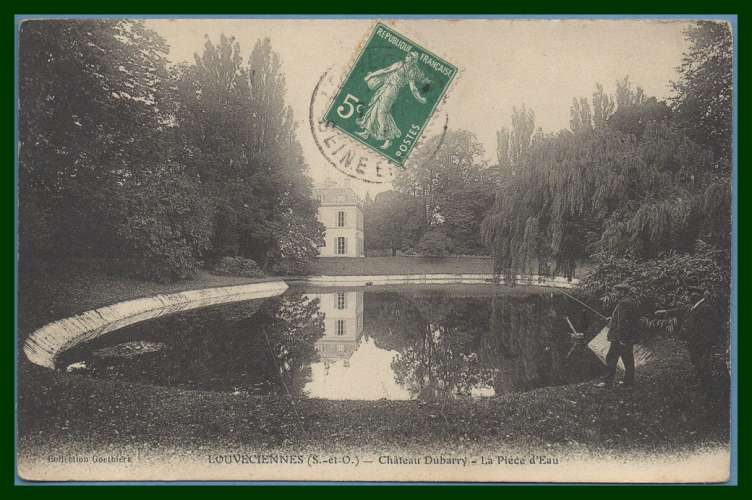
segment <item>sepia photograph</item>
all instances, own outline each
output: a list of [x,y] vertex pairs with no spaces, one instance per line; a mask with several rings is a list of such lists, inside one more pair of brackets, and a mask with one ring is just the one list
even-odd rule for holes
[[737,16],[16,16],[16,317],[16,484],[129,482],[224,483],[435,483],[736,484],[737,368],[736,188]]

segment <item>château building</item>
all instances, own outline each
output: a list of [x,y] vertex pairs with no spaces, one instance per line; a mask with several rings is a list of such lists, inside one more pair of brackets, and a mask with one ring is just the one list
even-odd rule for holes
[[363,215],[358,197],[349,187],[327,186],[314,188],[314,195],[320,203],[318,214],[319,220],[325,227],[324,246],[319,248],[319,257],[364,257],[363,231],[364,231]]

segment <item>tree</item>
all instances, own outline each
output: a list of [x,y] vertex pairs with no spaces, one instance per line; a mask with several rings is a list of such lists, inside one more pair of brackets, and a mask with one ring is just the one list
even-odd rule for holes
[[[455,254],[470,255],[486,254],[487,250],[481,240],[480,224],[493,203],[494,199],[494,183],[490,180],[485,182],[479,180],[451,190],[446,196],[442,204],[441,214],[443,218],[443,222],[434,226],[438,228],[450,239],[452,250]],[[489,179],[485,174],[481,179]]]
[[192,179],[173,158],[171,113],[175,110],[167,81],[166,42],[137,20],[33,20],[22,23],[19,91],[20,165],[19,188],[22,262],[37,258],[109,257],[115,259],[140,257],[138,274],[149,277],[182,276],[194,270],[205,248],[206,206],[196,194]]
[[64,248],[70,254],[98,253],[116,251],[117,243],[113,237],[118,208],[112,205],[121,184],[139,170],[146,159],[153,163],[160,149],[154,133],[160,129],[160,117],[157,103],[163,93],[159,81],[165,70],[164,56],[167,50],[164,42],[138,22],[107,20],[48,21],[48,20],[25,21],[20,29],[19,100],[19,190],[21,227],[36,220],[48,229],[49,243],[41,241],[40,233],[21,232],[21,253],[28,257],[34,251]]
[[285,85],[281,65],[268,40],[259,41],[244,66],[236,40],[221,36],[218,45],[207,38],[202,54],[195,56],[194,64],[166,67],[167,43],[138,20],[25,21],[21,27],[20,88],[19,212],[22,261],[28,264],[32,258],[104,257],[113,262],[131,262],[129,272],[159,280],[183,278],[194,272],[204,259],[239,255],[256,259],[268,270],[298,272],[315,253],[323,233],[301,149],[296,138],[292,111],[284,103]]
[[158,176],[153,176],[149,181],[133,187],[123,201],[124,215],[122,223],[118,226],[117,233],[123,244],[123,253],[134,274],[141,277],[163,281],[187,278],[193,274],[200,258],[210,246],[212,209],[209,202],[201,196],[196,184],[177,167],[173,170],[168,168]]
[[535,115],[533,110],[528,110],[523,104],[520,110],[513,106],[513,111],[511,117],[512,126],[511,130],[504,127],[497,132],[497,154],[498,164],[502,171],[511,170],[511,175],[515,175],[517,168],[521,165],[529,150],[532,137],[535,127]]
[[200,181],[204,195],[212,200],[215,207],[214,230],[211,256],[215,258],[227,255],[239,255],[254,259],[264,268],[280,272],[301,272],[306,262],[316,254],[323,235],[323,228],[316,218],[317,207],[312,195],[312,185],[295,132],[292,112],[284,101],[285,83],[279,59],[268,39],[258,41],[251,54],[247,65],[243,65],[239,45],[234,39],[221,36],[218,46],[207,39],[203,53],[195,56],[195,64],[177,69],[174,76],[180,99],[178,122],[182,137],[181,158]]
[[[620,103],[622,96],[618,90],[622,90],[617,82],[617,96],[616,101],[609,95],[605,92],[604,88],[600,83],[596,83],[596,89],[592,95],[592,100],[590,101],[583,97],[578,99],[574,97],[570,112],[570,130],[574,133],[591,133],[606,126],[609,121],[613,116],[616,103]],[[624,83],[628,85],[628,78],[625,78]]]
[[671,101],[679,125],[685,130],[695,142],[710,147],[718,159],[718,168],[725,172],[730,172],[733,100],[733,37],[728,23],[715,21],[699,21],[685,31],[685,35],[690,44],[689,48],[684,54],[679,71],[679,79],[672,83],[674,94]]
[[[657,309],[693,306],[689,286],[702,286],[710,292],[713,304],[718,304],[721,309],[721,316],[728,319],[730,303],[730,267],[727,253],[721,252],[702,241],[698,241],[691,252],[670,252],[659,258],[639,261],[602,254],[597,256],[597,265],[592,273],[583,281],[581,290],[586,295],[600,298],[605,310],[612,309],[618,299],[618,295],[614,291],[614,285],[627,280],[633,288],[639,291],[640,299],[647,311],[651,312]],[[650,326],[663,330],[669,333],[674,333],[678,325],[675,319],[660,319],[650,318]],[[728,333],[728,323],[724,329]]]
[[[714,179],[706,174],[712,162],[708,151],[687,139],[681,130],[665,122],[647,121],[640,136],[624,133],[607,123],[599,128],[585,118],[591,115],[587,101],[578,99],[571,114],[577,118],[573,132],[563,131],[555,135],[541,136],[533,141],[529,159],[516,177],[509,176],[503,180],[493,211],[484,221],[482,227],[484,239],[496,256],[497,272],[510,272],[530,269],[530,264],[537,263],[539,268],[552,261],[557,271],[571,277],[577,260],[601,252],[641,259],[655,257],[668,250],[689,250],[696,240],[709,233],[715,223],[702,217],[701,206]],[[652,101],[639,97],[641,105]],[[603,93],[598,89],[596,98]]]
[[451,189],[463,185],[469,180],[478,175],[480,159],[483,153],[483,147],[472,133],[464,130],[450,130],[430,138],[414,152],[413,167],[399,171],[394,181],[395,190],[411,195],[422,200],[425,208],[425,223],[430,224],[432,220],[441,210],[441,203]]
[[617,81],[616,94],[617,110],[606,120],[609,126],[623,133],[641,137],[647,125],[652,122],[667,123],[671,120],[672,116],[671,110],[665,101],[659,101],[654,97],[646,97],[642,88],[633,89],[627,75],[623,80]]
[[365,238],[368,249],[379,249],[386,248],[391,250],[392,256],[396,256],[398,250],[404,251],[415,247],[422,232],[424,217],[424,209],[419,200],[409,195],[394,191],[387,191],[378,194],[372,203],[364,206],[364,216]]
[[261,232],[261,237],[249,233],[245,250],[250,254],[260,255],[262,250],[266,248],[263,261],[274,266],[276,270],[286,272],[301,272],[310,260],[318,254],[318,247],[323,244],[324,227],[318,220],[318,203],[313,199],[312,183],[300,144],[295,133],[295,122],[292,110],[285,102],[286,84],[279,57],[272,49],[270,40],[266,38],[257,42],[249,58],[248,71],[250,81],[252,122],[251,139],[252,160],[258,163],[268,182],[265,187],[272,195],[270,204],[264,206],[264,217],[282,227],[284,231]]
[[[449,130],[444,134],[430,138],[416,152],[413,166],[399,173],[394,182],[396,190],[421,200],[423,207],[423,228],[439,228],[452,242],[451,246],[464,253],[484,253],[485,249],[480,240],[479,222],[493,202],[498,169],[488,169],[482,161],[483,147],[472,133],[462,130]],[[526,137],[514,135],[514,155],[521,157],[524,153]],[[522,121],[532,115],[523,108],[520,115]]]

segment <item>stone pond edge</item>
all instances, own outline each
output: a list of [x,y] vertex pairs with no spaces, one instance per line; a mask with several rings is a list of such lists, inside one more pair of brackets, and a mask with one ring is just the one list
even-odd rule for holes
[[[281,279],[276,281],[269,281],[229,286],[214,287],[163,294],[128,300],[83,312],[76,315],[51,322],[32,332],[24,342],[23,349],[26,358],[34,364],[51,369],[55,369],[55,359],[61,352],[115,330],[149,319],[206,306],[253,299],[273,297],[282,294],[289,286]],[[323,286],[357,286],[419,284],[489,284],[495,282],[493,274],[401,274],[393,275],[308,276],[286,279],[291,282],[303,282]],[[515,285],[572,288],[578,284],[578,280],[559,277],[548,277],[533,275],[515,275]],[[505,284],[504,279],[499,279],[498,284]]]

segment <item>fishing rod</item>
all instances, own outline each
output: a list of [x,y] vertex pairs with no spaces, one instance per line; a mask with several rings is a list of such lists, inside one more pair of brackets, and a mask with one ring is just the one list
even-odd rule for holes
[[608,320],[608,318],[600,313],[595,309],[584,302],[556,287],[556,290],[566,296],[580,304],[588,309],[594,313],[599,317],[604,320]]

